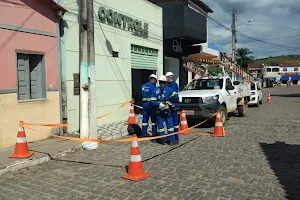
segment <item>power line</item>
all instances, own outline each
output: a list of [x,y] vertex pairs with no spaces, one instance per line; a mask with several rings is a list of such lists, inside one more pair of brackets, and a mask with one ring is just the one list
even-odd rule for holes
[[[263,43],[271,45],[283,47],[293,49],[297,49],[297,47],[293,47],[285,45],[278,44],[269,42],[256,38],[253,37],[243,33],[243,32],[236,30],[236,32],[238,32],[240,36],[248,39],[254,40],[254,41]],[[232,29],[227,27],[221,23],[209,16],[207,17],[217,24],[227,30],[231,32],[232,32]]]

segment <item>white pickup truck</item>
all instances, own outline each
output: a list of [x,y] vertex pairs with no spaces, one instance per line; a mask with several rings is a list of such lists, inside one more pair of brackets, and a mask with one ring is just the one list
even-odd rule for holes
[[228,76],[223,76],[221,77],[210,77],[192,80],[179,94],[181,104],[180,105],[181,110],[185,110],[188,120],[195,120],[206,119],[212,117],[218,110],[220,113],[224,124],[227,118],[228,113],[232,113],[238,110],[238,114],[243,117],[245,116],[248,107],[248,103],[250,99],[251,87],[249,82],[232,81],[232,79]]

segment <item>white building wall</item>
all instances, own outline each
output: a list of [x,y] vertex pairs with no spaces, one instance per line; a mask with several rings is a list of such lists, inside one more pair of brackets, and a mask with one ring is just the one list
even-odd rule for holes
[[[97,105],[97,116],[116,110],[121,105],[132,97],[131,92],[132,83],[131,74],[131,44],[134,44],[154,49],[158,49],[158,66],[157,70],[158,76],[163,75],[163,39],[162,16],[162,9],[146,0],[94,0],[95,24],[95,49],[96,55],[95,59],[96,69]],[[79,131],[79,109],[80,101],[79,96],[73,96],[73,73],[79,73],[79,37],[78,14],[78,9],[77,0],[64,0],[63,5],[68,11],[64,16],[67,26],[65,45],[66,51],[66,69],[67,91],[67,102],[68,123],[76,125],[69,128],[68,131]],[[133,18],[149,24],[149,36],[147,39],[135,36],[130,32],[106,24],[100,23],[97,13],[100,6],[104,7]],[[102,119],[98,120],[98,125],[106,124],[128,119],[129,109],[129,105],[114,112],[110,115]],[[118,58],[113,57],[108,49],[108,44],[108,40],[113,50],[120,53]]]

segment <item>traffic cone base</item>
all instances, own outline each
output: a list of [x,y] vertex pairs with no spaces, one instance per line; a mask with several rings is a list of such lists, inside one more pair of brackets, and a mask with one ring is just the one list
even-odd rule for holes
[[225,131],[223,125],[223,124],[220,113],[218,111],[216,118],[215,126],[214,129],[214,133],[210,136],[217,137],[224,137],[226,136]]
[[[25,131],[23,127],[19,126],[19,128],[17,138],[15,149],[15,151],[11,156],[10,154],[9,158],[27,158],[31,157],[34,153],[33,152],[29,152],[26,136]],[[21,124],[23,122],[20,122],[20,126]]]
[[270,93],[267,98],[267,103],[271,103],[272,102],[271,99]]
[[184,111],[183,109],[180,117],[180,134],[189,134],[191,133],[189,128],[188,125],[185,112]]
[[[135,181],[139,181],[151,176],[150,174],[144,171],[142,160],[140,155],[140,151],[138,146],[138,142],[135,140],[132,141],[131,151],[131,155],[128,168],[128,173],[122,175],[121,177],[130,180]],[[137,139],[137,137],[134,133],[133,138],[136,139]]]

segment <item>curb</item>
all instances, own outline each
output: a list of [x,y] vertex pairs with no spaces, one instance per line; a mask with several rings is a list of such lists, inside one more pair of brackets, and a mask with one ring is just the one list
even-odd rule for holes
[[12,164],[0,169],[0,176],[5,174],[9,172],[11,172],[22,169],[32,166],[47,162],[53,159],[54,158],[63,157],[69,154],[77,152],[81,150],[82,150],[82,146],[80,144],[79,146],[72,148],[67,149],[60,152],[49,154],[45,153],[44,152],[45,156],[39,158],[31,159],[30,158],[26,159],[19,160]]

